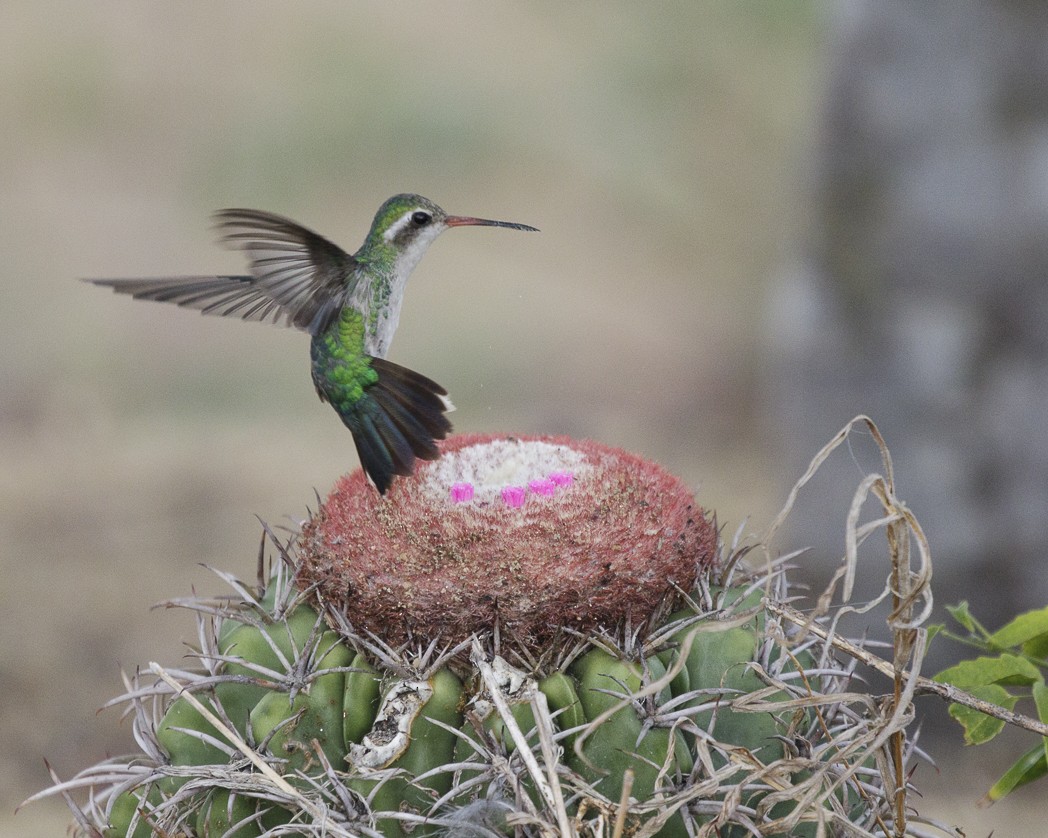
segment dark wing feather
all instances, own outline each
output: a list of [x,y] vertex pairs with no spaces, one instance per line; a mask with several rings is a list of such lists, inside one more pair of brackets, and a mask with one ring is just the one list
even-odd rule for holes
[[286,218],[257,210],[230,209],[219,212],[216,217],[223,242],[246,252],[250,261],[251,276],[194,276],[151,279],[94,279],[88,281],[137,298],[168,302],[222,316],[239,316],[244,320],[282,322],[313,334],[320,332],[332,322],[353,291],[358,265],[353,257],[323,237]]
[[[435,439],[443,439],[451,429],[451,423],[444,413],[453,408],[444,388],[431,379],[410,369],[379,358],[372,358],[371,365],[379,373],[380,381],[386,384],[380,388],[383,405],[388,405],[391,413],[395,407],[400,407],[403,414],[410,417]],[[437,459],[438,454],[423,459]],[[422,434],[413,434],[417,439]],[[437,452],[434,445],[431,450]]]

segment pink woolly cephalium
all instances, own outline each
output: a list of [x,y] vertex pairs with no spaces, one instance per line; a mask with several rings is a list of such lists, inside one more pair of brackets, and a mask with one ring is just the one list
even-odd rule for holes
[[626,617],[639,624],[675,589],[690,590],[700,570],[714,563],[717,541],[716,529],[681,481],[651,462],[602,444],[559,437],[502,437],[463,434],[441,443],[442,459],[419,464],[414,475],[397,481],[385,497],[378,495],[360,470],[340,480],[302,534],[300,584],[314,584],[327,604],[345,612],[351,623],[394,643],[410,638],[455,641],[498,624],[503,637],[525,646],[545,640],[564,627],[582,630],[598,626],[614,627]]

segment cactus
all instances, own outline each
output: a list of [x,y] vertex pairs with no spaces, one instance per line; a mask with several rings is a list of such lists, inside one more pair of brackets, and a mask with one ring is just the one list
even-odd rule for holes
[[279,557],[257,592],[228,576],[234,598],[180,600],[200,615],[199,671],[170,672],[154,664],[119,701],[130,701],[142,755],[108,761],[55,788],[92,788],[87,807],[77,808],[79,834],[118,838],[153,834],[243,837],[270,835],[402,836],[607,835],[666,836],[816,835],[821,822],[873,823],[885,814],[867,753],[846,761],[834,747],[819,688],[843,689],[848,674],[788,639],[761,609],[764,594],[784,595],[782,574],[747,579],[737,559],[743,551],[718,546],[716,527],[679,481],[652,464],[605,446],[556,438],[456,437],[443,445],[443,455],[380,498],[359,473],[342,480],[298,536],[285,543],[269,533]]

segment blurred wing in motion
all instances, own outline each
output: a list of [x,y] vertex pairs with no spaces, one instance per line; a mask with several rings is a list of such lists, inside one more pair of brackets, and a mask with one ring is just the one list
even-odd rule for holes
[[292,325],[311,334],[323,331],[337,315],[355,286],[357,263],[353,257],[323,237],[286,218],[257,210],[229,209],[215,214],[223,242],[249,254],[251,276],[193,276],[133,279],[92,279],[88,281],[140,299],[168,302],[210,314]]

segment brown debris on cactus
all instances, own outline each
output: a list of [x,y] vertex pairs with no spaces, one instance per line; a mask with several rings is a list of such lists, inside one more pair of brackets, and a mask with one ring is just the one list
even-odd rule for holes
[[690,590],[700,572],[713,564],[717,546],[717,529],[681,481],[653,463],[609,446],[561,437],[503,437],[464,434],[443,442],[441,460],[420,464],[413,476],[398,481],[384,498],[377,494],[359,471],[342,479],[306,527],[299,542],[300,584],[312,584],[328,606],[345,612],[354,625],[395,643],[414,637],[454,642],[497,625],[503,636],[524,647],[543,642],[563,628],[579,630],[642,622],[675,590]]

